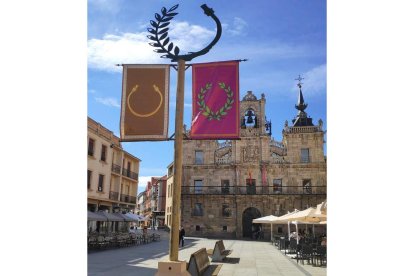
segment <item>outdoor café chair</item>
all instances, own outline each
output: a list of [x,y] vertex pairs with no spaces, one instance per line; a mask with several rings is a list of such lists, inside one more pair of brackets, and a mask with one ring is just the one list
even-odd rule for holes
[[288,249],[289,254],[293,254],[296,253],[297,247],[297,240],[295,239],[291,239],[289,245],[289,251]]
[[98,247],[97,238],[96,236],[90,236],[88,239],[88,248],[90,249],[94,249]]
[[299,257],[302,261],[302,264],[304,264],[304,262],[305,258],[308,262],[308,264],[310,260],[311,261],[313,262],[313,250],[311,245],[307,244],[303,244],[301,247],[301,249],[297,251],[297,262],[299,262]]
[[314,251],[313,257],[315,260],[315,266],[317,263],[317,261],[318,259],[321,267],[325,260],[325,266],[326,264],[326,246],[317,246],[315,253]]

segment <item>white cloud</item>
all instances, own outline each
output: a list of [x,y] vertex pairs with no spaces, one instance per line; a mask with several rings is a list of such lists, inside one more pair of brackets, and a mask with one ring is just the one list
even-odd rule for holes
[[89,89],[88,92],[91,94],[95,94],[96,92],[97,91],[93,89]]
[[138,194],[143,191],[144,191],[147,185],[147,182],[151,181],[151,178],[154,177],[162,177],[160,176],[139,176],[138,181]]
[[242,19],[238,17],[235,17],[231,25],[226,23],[222,24],[223,29],[227,32],[232,35],[243,35],[244,33],[244,28],[248,26],[247,22]]
[[109,97],[106,98],[96,97],[95,100],[100,103],[105,105],[113,107],[120,108],[120,104],[118,103],[117,99]]
[[[306,95],[307,96],[311,96],[319,94],[325,93],[326,89],[326,75],[327,73],[326,68],[326,64],[324,64],[313,68],[302,75],[302,77],[305,79],[301,82],[303,83],[302,90]],[[296,80],[293,88],[292,86],[292,90],[298,91],[297,84],[296,86],[297,82]]]
[[304,74],[304,77],[308,79],[307,80],[306,84],[307,90],[312,93],[319,93],[324,91],[326,87],[326,76],[327,72],[326,68],[326,64],[324,64],[319,66],[312,69]]
[[151,181],[151,176],[140,176],[138,180],[139,180],[138,183],[138,192],[144,191],[148,181]]
[[[112,72],[121,72],[122,68],[115,64],[142,63],[146,64],[153,63],[164,63],[169,61],[160,58],[160,54],[153,52],[154,48],[148,44],[151,41],[146,37],[149,33],[145,31],[137,33],[124,33],[120,35],[111,34],[107,34],[101,39],[90,39],[88,42],[88,65],[90,68]],[[186,22],[171,22],[169,34],[170,41],[180,48],[182,54],[201,49],[207,45],[216,33],[197,25],[191,25]]]
[[103,39],[90,39],[88,42],[88,66],[93,69],[95,69],[113,72],[122,72],[122,67],[118,66],[114,64],[143,63],[160,63],[159,55],[154,53],[152,47],[148,43],[148,38],[146,37],[147,33],[139,33],[135,34],[131,33],[126,33],[122,35],[114,35],[108,34],[103,37]]
[[169,34],[171,39],[179,48],[185,52],[197,51],[205,47],[212,39],[215,36],[216,32],[197,25],[191,25],[187,22],[172,22]]

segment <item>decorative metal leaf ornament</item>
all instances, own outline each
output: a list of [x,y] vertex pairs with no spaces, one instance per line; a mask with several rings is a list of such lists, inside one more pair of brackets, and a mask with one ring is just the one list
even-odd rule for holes
[[158,53],[166,53],[160,57],[164,58],[168,58],[172,61],[177,61],[180,59],[187,61],[189,61],[198,56],[206,54],[212,47],[216,44],[220,37],[222,32],[221,24],[217,17],[214,15],[214,11],[205,4],[201,6],[201,7],[206,15],[211,17],[216,23],[217,28],[216,35],[212,42],[207,46],[203,49],[197,52],[191,52],[185,55],[179,55],[181,49],[169,40],[168,34],[170,22],[178,13],[173,11],[177,9],[179,5],[178,4],[167,10],[164,6],[161,10],[161,14],[155,12],[155,17],[156,21],[150,20],[150,23],[152,27],[147,29],[150,34],[146,36],[151,40],[156,42],[150,42],[149,44],[154,47],[159,49],[153,50]]

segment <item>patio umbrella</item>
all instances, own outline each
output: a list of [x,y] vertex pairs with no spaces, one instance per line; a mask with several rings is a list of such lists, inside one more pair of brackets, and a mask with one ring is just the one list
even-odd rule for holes
[[[315,214],[318,215],[327,215],[327,202],[326,200],[321,203],[317,205]],[[325,225],[327,224],[326,220],[324,221],[319,222],[319,224],[323,224]]]
[[316,208],[312,207],[309,208],[298,212],[297,212],[286,217],[287,220],[292,221],[298,221],[299,223],[303,222],[304,223],[309,222],[318,223],[322,221],[325,221],[327,216],[324,214],[317,214],[316,212]]
[[[295,221],[298,223],[319,223],[326,220],[326,215],[322,214],[317,214],[316,212],[316,208],[312,207],[309,208],[298,212],[297,212],[286,217],[287,221]],[[297,239],[298,241],[298,236]]]
[[106,212],[104,211],[98,211],[98,215],[99,214],[106,217],[107,219],[107,221],[114,221],[123,222],[124,220],[125,219],[121,216],[118,215],[120,214]]
[[271,227],[271,233],[270,238],[271,236],[271,241],[273,240],[272,227],[272,222],[274,221],[279,217],[272,215],[268,215],[270,216],[267,216],[259,218],[253,219],[253,223],[270,223]]
[[136,214],[131,213],[127,213],[124,215],[130,218],[134,221],[135,221],[139,222],[144,220],[144,217]]
[[98,213],[94,212],[88,211],[88,221],[107,221],[107,218],[104,216]]
[[[314,225],[317,224],[321,224],[323,223],[311,222],[306,222],[296,221],[292,221],[292,223],[296,225],[296,231],[298,234],[298,224],[305,224],[306,228],[306,232],[307,230],[307,226],[308,224],[312,224],[312,230],[313,236],[315,236],[315,232]],[[297,238],[298,240],[298,237]]]
[[127,214],[117,213],[112,213],[115,215],[121,218],[126,222],[133,222],[134,220],[134,219],[128,216],[125,215]]
[[253,218],[253,223],[270,223],[276,220],[278,217],[273,215],[269,215],[269,216],[262,217],[254,219]]
[[292,214],[299,212],[299,210],[295,209],[295,210],[286,214],[276,218],[276,219],[271,222],[271,224],[282,224],[287,223],[288,225],[288,238],[290,241],[290,223],[286,218]]
[[316,214],[320,214],[327,215],[327,202],[326,200],[321,203],[317,205],[316,210]]

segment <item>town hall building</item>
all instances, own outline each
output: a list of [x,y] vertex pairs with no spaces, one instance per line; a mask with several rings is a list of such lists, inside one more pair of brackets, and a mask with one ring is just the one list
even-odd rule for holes
[[[308,207],[317,205],[326,199],[327,183],[326,160],[324,153],[324,133],[322,119],[316,126],[305,111],[307,105],[304,100],[301,83],[299,82],[299,99],[295,106],[298,112],[291,125],[286,121],[282,131],[283,136],[282,141],[275,141],[271,136],[271,124],[265,117],[266,99],[263,93],[259,99],[249,90],[240,102],[240,140],[219,141],[215,140],[184,140],[183,149],[183,177],[181,201],[181,222],[188,236],[235,238],[249,238],[258,226],[252,223],[252,219],[269,215],[279,216],[296,209],[302,210]],[[265,232],[265,239],[269,237],[268,225],[263,225]],[[285,226],[276,227],[276,232],[286,232]]]

